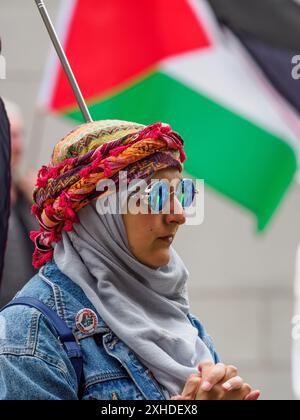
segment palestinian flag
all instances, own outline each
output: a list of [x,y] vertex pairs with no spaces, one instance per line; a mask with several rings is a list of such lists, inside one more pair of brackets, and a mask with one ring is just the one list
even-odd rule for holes
[[209,0],[220,22],[228,27],[238,36],[279,92],[294,106],[300,114],[300,3],[293,0]]
[[[204,179],[206,183],[256,215],[260,231],[266,226],[281,201],[297,170],[297,151],[299,141],[290,121],[293,117],[292,111],[274,94],[270,85],[234,37],[224,37],[211,10],[203,0],[71,0],[63,3],[58,28],[63,45],[90,109],[93,119],[124,119],[148,124],[157,121],[167,121],[185,137],[185,149],[187,153],[186,171],[196,177]],[[54,54],[49,63],[42,91],[42,103],[50,110],[82,122],[74,97],[57,59]]]

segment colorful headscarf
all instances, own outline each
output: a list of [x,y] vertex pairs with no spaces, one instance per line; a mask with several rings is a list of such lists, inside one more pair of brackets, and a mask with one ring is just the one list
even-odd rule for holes
[[101,196],[105,192],[97,191],[97,186],[100,181],[106,178],[111,178],[118,188],[119,172],[126,169],[128,183],[134,179],[144,179],[152,176],[157,171],[171,166],[182,172],[182,164],[186,158],[183,148],[183,141],[179,134],[175,133],[168,124],[158,123],[147,126],[134,123],[115,120],[107,120],[84,124],[74,129],[55,146],[50,165],[42,167],[38,174],[37,187],[34,192],[34,204],[31,210],[36,217],[40,227],[39,232],[31,232],[31,238],[35,243],[35,251],[33,257],[33,265],[38,269],[53,258],[53,245],[61,240],[62,231],[72,231],[74,223],[78,222],[77,213],[93,200]]

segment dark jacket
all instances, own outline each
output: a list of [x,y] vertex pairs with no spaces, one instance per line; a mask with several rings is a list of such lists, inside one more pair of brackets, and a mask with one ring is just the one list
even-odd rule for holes
[[10,184],[11,180],[10,165],[11,154],[10,137],[10,128],[9,123],[6,112],[3,102],[0,97],[0,196],[1,194],[0,201],[0,281],[1,279],[3,265],[4,255],[7,237],[9,215],[10,209]]

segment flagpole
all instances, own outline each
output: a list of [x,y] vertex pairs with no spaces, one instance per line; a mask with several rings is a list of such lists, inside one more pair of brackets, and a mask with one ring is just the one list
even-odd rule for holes
[[45,25],[55,49],[57,53],[75,96],[80,109],[86,122],[93,122],[89,111],[75,77],[65,53],[57,35],[43,0],[34,0],[38,8]]

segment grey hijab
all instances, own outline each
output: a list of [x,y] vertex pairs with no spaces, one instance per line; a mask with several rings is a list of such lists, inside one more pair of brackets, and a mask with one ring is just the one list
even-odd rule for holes
[[[197,329],[193,327],[188,318],[189,306],[187,291],[188,272],[183,262],[171,246],[171,258],[169,264],[158,269],[152,269],[139,262],[129,250],[125,228],[121,214],[98,214],[97,207],[102,206],[105,200],[98,200],[97,206],[95,202],[82,209],[79,213],[79,223],[75,224],[72,232],[64,232],[62,241],[55,246],[54,259],[59,269],[72,280],[79,285],[105,322],[118,337],[133,350],[141,362],[150,369],[156,379],[170,395],[180,394],[189,375],[197,372],[197,364],[205,360],[212,360],[212,356],[203,341],[199,338]],[[118,201],[117,194],[112,194],[105,203],[112,210]]]

